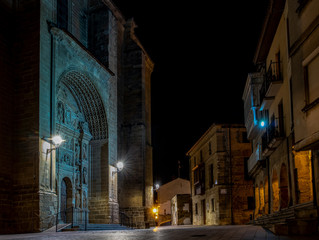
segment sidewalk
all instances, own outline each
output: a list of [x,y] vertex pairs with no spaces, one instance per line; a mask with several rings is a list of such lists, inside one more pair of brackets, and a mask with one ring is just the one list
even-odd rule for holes
[[51,240],[55,239],[70,240],[78,240],[82,239],[89,240],[162,240],[240,240],[312,240],[319,239],[319,235],[313,236],[276,236],[270,232],[258,226],[253,226],[247,225],[237,226],[229,226],[171,226],[146,229],[133,230],[131,231],[125,230],[115,231],[111,230],[107,231],[87,231],[65,232],[48,232],[24,234],[4,235],[0,235],[0,240],[11,240],[15,239],[20,240]]

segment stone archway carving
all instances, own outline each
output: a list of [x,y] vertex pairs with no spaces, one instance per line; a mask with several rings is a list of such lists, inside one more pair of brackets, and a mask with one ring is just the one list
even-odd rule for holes
[[[70,139],[65,146],[61,145],[59,151],[64,151],[64,153],[70,153],[71,164],[72,168],[59,163],[58,166],[72,178],[74,187],[73,202],[76,211],[83,212],[90,209],[89,222],[94,223],[108,223],[110,219],[111,210],[98,214],[98,208],[110,209],[109,205],[108,192],[109,185],[108,176],[109,160],[108,127],[105,104],[106,101],[103,89],[99,92],[96,87],[93,80],[83,73],[72,69],[61,75],[57,85],[57,114],[56,118],[57,132],[59,131]],[[61,116],[57,115],[61,112]]]
[[63,85],[66,86],[73,95],[78,104],[81,109],[88,124],[89,130],[92,135],[94,140],[98,140],[107,139],[107,122],[106,113],[102,99],[96,88],[90,79],[84,74],[78,71],[72,70],[63,75],[60,79],[59,83],[58,88]]

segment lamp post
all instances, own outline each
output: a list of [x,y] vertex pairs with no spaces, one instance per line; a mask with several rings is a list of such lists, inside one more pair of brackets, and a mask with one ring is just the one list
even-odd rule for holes
[[[116,184],[116,196],[114,193],[114,183],[115,179],[113,179],[115,174],[116,174],[122,171],[124,167],[124,166],[123,162],[119,161],[118,161],[115,166],[116,170],[112,170],[112,191],[113,199],[117,198],[116,199],[116,203],[118,204],[118,187]],[[114,206],[112,206],[112,223],[114,223]],[[117,181],[117,178],[116,179]]]

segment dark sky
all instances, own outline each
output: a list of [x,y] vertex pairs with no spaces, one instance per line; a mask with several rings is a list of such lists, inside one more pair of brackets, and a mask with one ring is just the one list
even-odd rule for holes
[[178,160],[182,166],[181,177],[188,178],[188,161],[186,153],[207,129],[214,123],[243,123],[243,104],[241,98],[248,73],[254,70],[252,62],[264,17],[268,0],[222,1],[142,0],[113,0],[126,19],[133,17],[138,27],[135,32],[140,41],[155,64],[154,71],[152,75],[152,121],[154,173],[154,181],[163,184],[178,176]]

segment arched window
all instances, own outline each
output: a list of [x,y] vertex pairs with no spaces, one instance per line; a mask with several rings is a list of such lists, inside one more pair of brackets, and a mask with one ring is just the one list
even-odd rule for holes
[[68,28],[68,0],[57,0],[57,23],[58,27],[67,30]]

